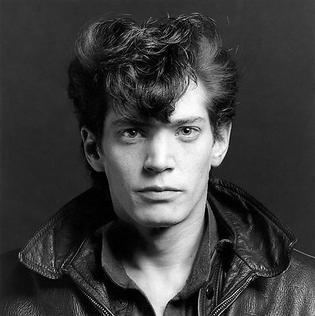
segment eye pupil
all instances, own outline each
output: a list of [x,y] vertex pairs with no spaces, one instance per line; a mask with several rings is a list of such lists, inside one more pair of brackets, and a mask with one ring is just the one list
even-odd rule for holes
[[190,134],[191,130],[189,127],[185,127],[183,130],[184,134]]

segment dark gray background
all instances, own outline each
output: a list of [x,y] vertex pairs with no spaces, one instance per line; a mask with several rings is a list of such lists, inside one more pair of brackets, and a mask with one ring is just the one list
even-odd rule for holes
[[1,177],[0,250],[4,251],[21,246],[43,222],[69,199],[89,187],[89,180],[84,169],[79,152],[79,134],[66,93],[67,78],[66,73],[68,63],[72,55],[73,43],[79,29],[87,22],[104,15],[110,17],[126,13],[132,14],[138,19],[150,16],[157,17],[169,13],[173,15],[198,11],[215,18],[226,46],[237,50],[237,58],[242,76],[237,119],[234,125],[231,147],[225,162],[215,173],[220,176],[239,184],[259,199],[293,230],[299,240],[298,248],[315,254],[314,230],[315,224],[315,168],[314,164],[315,150],[315,100],[314,96],[315,78],[315,0],[288,0],[266,1],[259,0],[153,1],[120,1],[116,0],[108,1],[67,1],[1,0],[1,63],[0,67],[1,89]]

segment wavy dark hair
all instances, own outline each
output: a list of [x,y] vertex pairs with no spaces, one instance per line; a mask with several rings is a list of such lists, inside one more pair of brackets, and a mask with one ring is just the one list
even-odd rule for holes
[[109,20],[100,20],[90,25],[79,37],[76,43],[75,56],[69,67],[69,80],[68,93],[73,102],[79,123],[79,127],[85,126],[100,140],[102,136],[104,120],[109,107],[126,117],[132,118],[136,117],[153,118],[163,122],[168,122],[171,115],[175,108],[175,103],[185,92],[191,80],[195,82],[199,80],[203,83],[208,93],[208,109],[211,126],[215,138],[220,138],[220,128],[230,123],[235,113],[235,103],[237,88],[237,73],[235,64],[227,50],[222,47],[220,38],[216,30],[215,22],[210,18],[197,13],[187,15],[183,15],[155,20],[151,18],[140,25],[127,16]]

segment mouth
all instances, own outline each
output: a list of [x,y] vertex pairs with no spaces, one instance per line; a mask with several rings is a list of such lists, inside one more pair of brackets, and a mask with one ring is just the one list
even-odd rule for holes
[[181,191],[181,190],[174,187],[164,186],[150,186],[142,188],[136,191],[141,192],[163,192],[168,191],[177,192]]
[[151,202],[168,202],[177,198],[182,192],[183,191],[177,188],[165,186],[148,186],[137,190],[137,193],[145,200]]

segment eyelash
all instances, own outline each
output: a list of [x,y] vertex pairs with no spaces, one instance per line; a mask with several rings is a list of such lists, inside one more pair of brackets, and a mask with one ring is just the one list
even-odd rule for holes
[[133,137],[128,136],[128,135],[124,135],[125,133],[129,133],[129,134],[129,136],[131,131],[136,131],[138,135],[139,133],[142,134],[144,133],[139,131],[141,130],[140,129],[134,128],[127,128],[129,129],[125,129],[120,132],[121,136],[124,137],[135,138],[135,136]]
[[[187,126],[182,126],[177,129],[175,135],[180,137],[182,136],[184,141],[189,141],[193,140],[198,137],[201,131],[199,127]],[[119,136],[123,139],[128,141],[132,141],[138,139],[139,137],[137,136],[145,137],[145,131],[142,130],[137,128],[129,128],[122,130],[119,132]],[[190,130],[188,134],[180,134],[186,129]],[[136,132],[136,135],[130,137],[131,133],[132,132]]]
[[[188,132],[190,133],[182,136],[186,136],[191,136],[191,135],[193,132],[198,133],[200,132],[200,129],[196,127],[186,126],[182,126],[184,127],[181,127],[177,130],[176,135],[180,134],[179,133],[179,131],[184,131],[185,129],[189,129],[190,132]],[[193,136],[195,136],[194,134]]]

